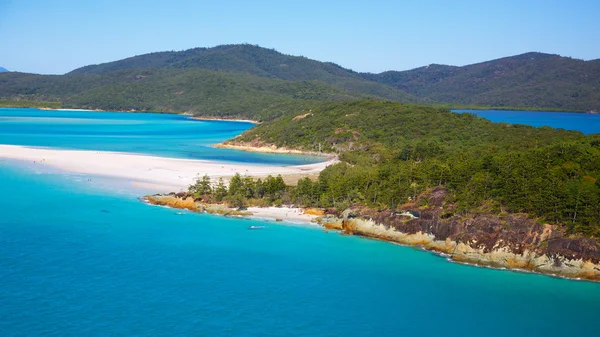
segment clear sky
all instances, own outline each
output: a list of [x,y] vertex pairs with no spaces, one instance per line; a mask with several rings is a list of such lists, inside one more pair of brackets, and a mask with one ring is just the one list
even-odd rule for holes
[[405,70],[433,63],[464,65],[532,51],[551,53],[587,60],[600,58],[600,0],[467,0],[371,1],[335,0],[221,1],[83,0],[0,0],[0,66],[15,71],[51,74],[61,74],[81,66],[111,61],[155,51],[176,50],[236,43],[249,43],[275,49],[286,54],[299,55],[323,61],[330,61],[357,71],[379,72],[387,70]]

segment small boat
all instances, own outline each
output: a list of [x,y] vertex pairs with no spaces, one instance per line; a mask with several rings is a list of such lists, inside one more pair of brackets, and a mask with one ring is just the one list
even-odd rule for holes
[[249,230],[262,229],[266,228],[266,226],[259,226],[253,225],[248,227]]

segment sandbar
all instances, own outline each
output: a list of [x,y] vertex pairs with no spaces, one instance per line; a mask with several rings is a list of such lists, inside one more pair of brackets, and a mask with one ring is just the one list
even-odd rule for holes
[[250,164],[238,164],[213,161],[160,157],[140,154],[100,151],[74,150],[30,147],[14,145],[0,145],[0,158],[19,160],[42,165],[46,165],[69,172],[123,178],[129,180],[133,183],[155,186],[157,191],[164,192],[176,191],[187,187],[199,176],[207,175],[214,179],[222,178],[227,179],[237,173],[257,178],[280,174],[284,176],[289,175],[296,177],[313,176],[329,165],[337,163],[337,159],[333,158],[327,161],[311,164],[291,166],[262,165]]

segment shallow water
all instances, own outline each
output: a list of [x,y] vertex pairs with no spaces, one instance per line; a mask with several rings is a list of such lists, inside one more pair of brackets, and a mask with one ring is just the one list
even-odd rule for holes
[[600,133],[600,114],[573,113],[565,112],[524,111],[500,110],[452,110],[455,112],[466,112],[473,113],[479,116],[487,119],[493,122],[503,122],[513,124],[520,124],[529,125],[537,127],[547,126],[555,128],[561,128],[567,130],[572,130],[579,131],[586,134]]
[[290,165],[307,164],[323,161],[321,157],[256,153],[214,148],[211,145],[233,138],[254,125],[247,122],[210,121],[198,121],[182,115],[143,113],[129,113],[45,110],[31,109],[0,109],[0,144],[5,144],[52,147],[73,149],[130,152],[169,157],[212,160],[245,163]]
[[[30,163],[0,160],[0,322],[0,336],[176,335],[403,336],[589,336],[598,334],[596,319],[600,313],[600,284],[453,264],[431,253],[378,241],[324,231],[318,227],[226,218],[146,205],[137,199],[146,191],[132,188],[126,181],[66,173]],[[38,135],[31,124],[30,135],[42,146],[47,134],[49,143],[70,146],[68,139],[81,140],[81,132],[72,138],[51,135],[56,129],[52,128]],[[98,144],[112,150],[112,136],[121,129],[110,121],[111,137],[93,136]],[[146,135],[124,146],[154,142]],[[14,133],[6,135],[0,121],[0,137],[16,140]],[[128,126],[130,115],[112,117]],[[247,230],[250,225],[266,225],[264,230]],[[78,121],[76,125],[100,123],[105,121]],[[163,151],[180,151],[166,146]],[[153,144],[142,147],[154,151]],[[157,117],[168,128],[174,127]]]

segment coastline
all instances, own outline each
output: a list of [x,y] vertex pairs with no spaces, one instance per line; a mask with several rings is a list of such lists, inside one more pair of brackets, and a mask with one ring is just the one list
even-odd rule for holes
[[216,144],[212,146],[216,148],[221,148],[237,150],[249,152],[271,153],[276,154],[287,154],[306,155],[313,156],[324,157],[337,160],[338,156],[335,154],[329,153],[315,152],[305,151],[294,149],[276,147],[275,145],[268,146],[268,145],[259,146],[247,145],[243,145],[229,144],[226,142]]
[[[171,194],[165,195],[150,195],[141,199],[149,204],[189,210],[194,212],[280,221],[305,224],[317,224],[325,230],[334,230],[346,235],[353,235],[422,249],[443,256],[450,262],[481,267],[539,274],[567,279],[600,282],[600,262],[578,255],[576,251],[566,252],[560,247],[555,251],[544,248],[543,242],[552,236],[556,240],[560,240],[560,229],[551,225],[544,225],[540,227],[542,235],[536,235],[540,241],[537,246],[530,243],[520,242],[496,241],[490,249],[482,245],[486,237],[472,237],[466,241],[448,237],[444,238],[438,237],[433,232],[417,229],[420,220],[409,211],[397,213],[399,222],[404,224],[399,228],[392,223],[388,223],[372,213],[360,214],[360,211],[348,209],[340,214],[331,214],[325,209],[308,209],[293,207],[249,207],[245,209],[235,209],[222,204],[208,204],[196,201],[185,194]],[[413,230],[402,230],[402,226],[407,227]],[[522,248],[513,249],[515,243]],[[437,225],[443,227],[442,223]]]
[[[257,125],[262,123],[262,122],[254,120],[223,117],[199,116],[194,116],[193,114],[186,112],[173,112],[151,111],[125,110],[111,110],[111,111],[99,109],[91,109],[69,108],[61,108],[39,107],[29,107],[36,109],[46,111],[63,111],[86,112],[108,112],[131,113],[144,113],[165,114],[169,114],[180,115],[188,117],[193,120],[206,121],[221,121],[236,122],[249,123]],[[21,108],[19,107],[13,107],[16,108]]]
[[175,209],[182,209],[197,213],[205,213],[230,217],[246,218],[271,222],[282,222],[295,224],[312,225],[317,225],[316,221],[320,217],[302,208],[286,206],[278,207],[271,206],[269,207],[248,207],[242,210],[229,207],[224,204],[210,204],[197,202],[190,198],[183,199],[171,194],[166,195],[158,194],[150,195],[140,198],[143,202],[150,205],[167,207]]
[[231,177],[237,173],[258,178],[263,178],[269,175],[276,175],[302,177],[317,174],[329,165],[336,163],[337,159],[332,159],[319,163],[291,166],[261,165],[223,163],[214,161],[185,159],[161,157],[139,154],[99,151],[75,150],[30,147],[14,145],[0,145],[0,158],[20,160],[40,165],[46,165],[69,172],[121,178],[125,178],[135,184],[149,184],[155,187],[157,192],[168,192],[187,188],[199,176],[207,175],[214,179]]
[[223,117],[209,117],[195,116],[191,114],[185,113],[180,114],[183,115],[190,117],[190,119],[202,121],[221,121],[234,122],[238,122],[251,123],[257,125],[262,123],[256,120],[244,119],[227,118]]
[[196,201],[189,197],[184,199],[172,194],[155,194],[139,198],[145,203],[150,205],[167,207],[177,209],[183,209],[197,213],[203,213],[214,214],[232,217],[237,217],[253,219],[257,220],[281,222],[310,225],[317,225],[317,221],[320,215],[313,210],[309,210],[298,207],[287,206],[277,207],[273,206],[265,207],[258,207],[254,206],[241,209],[229,207],[225,204],[209,204]]

